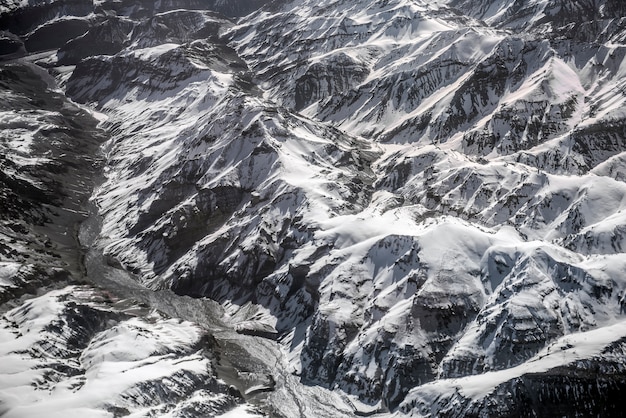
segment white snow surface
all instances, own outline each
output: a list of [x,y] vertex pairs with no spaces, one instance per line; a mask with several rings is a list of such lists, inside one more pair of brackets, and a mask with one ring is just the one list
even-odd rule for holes
[[[583,25],[592,41],[548,42],[552,1],[530,1],[519,11],[514,1],[480,1],[474,12],[462,17],[447,7],[448,1],[429,2],[402,0],[379,2],[297,0],[261,10],[226,28],[224,37],[249,68],[249,75],[239,62],[198,60],[188,42],[132,45],[115,56],[90,57],[66,83],[84,101],[95,107],[112,139],[105,145],[106,179],[93,195],[103,220],[98,244],[114,264],[131,271],[150,289],[172,288],[223,302],[237,331],[275,335],[285,356],[276,358],[284,386],[293,384],[293,392],[277,390],[268,402],[284,402],[282,410],[350,416],[356,410],[381,416],[438,416],[440,407],[489,399],[498,387],[528,373],[545,373],[583,361],[603,361],[604,349],[626,337],[624,314],[626,287],[626,161],[623,135],[626,76],[626,48],[609,31],[611,24],[600,15],[600,34]],[[38,367],[48,360],[18,353],[38,345],[47,325],[64,308],[63,291],[56,298],[36,299],[6,315],[5,324],[17,324],[23,336],[4,328],[5,374],[16,374],[1,394],[9,416],[25,416],[58,405],[77,414],[100,413],[139,382],[183,372],[202,376],[211,366],[203,357],[191,352],[174,361],[167,353],[190,347],[198,337],[198,326],[153,315],[121,321],[92,340],[79,358],[81,387],[61,383],[47,392],[28,385],[45,373]],[[10,158],[28,158],[29,132],[6,140],[16,151]],[[155,406],[122,405],[138,416],[147,415]],[[11,264],[0,268],[0,286],[10,286]],[[20,114],[6,113],[0,122],[20,124]],[[256,416],[243,405],[226,416]],[[462,11],[473,2],[457,2]]]
[[[225,405],[229,403],[226,392],[211,393],[197,384],[213,379],[211,361],[195,348],[203,332],[198,326],[188,322],[167,318],[155,312],[147,312],[139,317],[124,314],[124,300],[112,305],[106,294],[87,287],[72,286],[29,300],[22,305],[6,313],[0,321],[0,352],[3,360],[0,366],[0,400],[3,416],[10,417],[55,416],[114,416],[113,408],[124,409],[133,416],[151,416],[156,413],[163,416],[179,407],[167,399],[167,393],[173,391],[183,396],[188,392],[193,394],[186,403],[190,405]],[[82,333],[88,333],[89,339],[78,344],[76,339],[84,338]],[[104,318],[104,324],[97,324],[98,311]],[[90,321],[94,321],[95,330],[89,328]],[[67,369],[73,369],[75,373],[63,373]]]

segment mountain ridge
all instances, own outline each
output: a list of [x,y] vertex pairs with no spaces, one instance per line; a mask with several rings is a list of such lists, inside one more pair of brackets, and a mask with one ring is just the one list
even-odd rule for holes
[[[367,414],[386,416],[471,416],[543,414],[566,408],[566,414],[611,414],[626,380],[620,367],[626,326],[624,319],[626,206],[624,122],[624,11],[618,1],[593,2],[594,14],[580,14],[592,3],[539,1],[520,2],[412,1],[312,1],[250,2],[247,16],[220,17],[220,3],[209,13],[190,0],[158,5],[100,2],[86,18],[75,12],[52,20],[57,26],[78,20],[86,25],[84,34],[27,57],[53,74],[66,96],[95,110],[110,138],[104,146],[105,180],[92,194],[103,224],[94,245],[112,266],[130,272],[141,287],[216,300],[224,306],[224,318],[241,333],[276,338],[294,386],[271,389],[260,404],[285,415],[292,404],[280,406],[286,391],[335,399],[337,415]],[[18,32],[27,51],[40,27]],[[90,52],[89,44],[98,38],[107,40]],[[589,385],[600,381],[608,390],[591,390]]]

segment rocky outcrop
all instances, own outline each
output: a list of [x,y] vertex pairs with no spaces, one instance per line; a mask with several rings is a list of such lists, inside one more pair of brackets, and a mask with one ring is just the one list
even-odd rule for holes
[[[34,31],[39,27],[48,23],[64,17],[77,17],[86,18],[93,10],[93,4],[92,0],[46,0],[30,5],[25,6],[21,2],[9,1],[7,5],[0,8],[0,30],[6,30],[20,36],[26,35]],[[55,38],[63,37],[63,34],[56,33]]]
[[24,46],[28,52],[36,52],[40,51],[60,48],[68,41],[84,34],[90,28],[90,23],[87,19],[79,18],[62,18],[40,26],[26,36]]
[[[571,357],[572,345],[568,343],[561,345],[556,344],[550,347],[559,351],[553,352],[549,349],[537,357],[535,365],[521,375],[510,378],[504,373],[485,374],[484,378],[494,378],[493,389],[488,393],[483,389],[478,381],[471,382],[476,386],[472,389],[465,385],[454,387],[454,381],[444,381],[437,387],[425,385],[422,389],[409,395],[410,399],[400,407],[400,411],[409,416],[422,416],[435,412],[441,416],[451,417],[522,416],[552,415],[570,411],[574,415],[619,415],[618,398],[624,385],[623,372],[620,359],[623,354],[623,339],[620,335],[607,338],[594,335],[601,348],[595,354],[583,360],[576,359]],[[566,365],[561,365],[552,357],[562,357],[572,362]]]
[[20,52],[24,53],[24,48],[23,43],[18,37],[10,32],[1,31],[0,34],[0,56],[4,55],[17,54]]
[[338,54],[328,58],[325,63],[316,63],[311,65],[301,77],[296,80],[295,93],[295,109],[300,110],[304,108],[308,105],[337,95],[341,95],[349,91],[361,82],[367,77],[369,70],[361,63],[344,54]]
[[76,65],[82,60],[89,57],[97,55],[113,55],[121,51],[128,42],[129,36],[135,25],[135,23],[122,17],[113,17],[90,27],[88,31],[81,36],[73,38],[59,48],[58,55],[58,64],[63,65]]

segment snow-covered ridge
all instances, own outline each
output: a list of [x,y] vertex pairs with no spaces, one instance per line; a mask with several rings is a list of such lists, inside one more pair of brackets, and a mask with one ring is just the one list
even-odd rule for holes
[[[107,115],[101,126],[112,136],[106,145],[106,180],[92,196],[102,216],[102,231],[96,243],[112,265],[130,271],[145,286],[212,298],[222,303],[239,332],[276,338],[285,351],[287,367],[323,399],[339,399],[335,415],[366,414],[423,416],[535,413],[543,415],[568,406],[573,414],[610,414],[625,383],[621,371],[626,273],[626,216],[623,9],[613,0],[599,1],[597,13],[580,16],[587,2],[505,1],[462,2],[300,0],[275,2],[235,22],[204,11],[135,9],[95,19],[87,32],[39,62],[54,68],[68,96]],[[98,34],[112,41],[92,54],[85,47]],[[589,388],[589,382],[611,388],[604,393]],[[311,403],[303,403],[298,413],[304,417]],[[323,413],[333,409],[320,401]]]
[[211,360],[203,350],[209,349],[208,340],[203,340],[204,332],[194,324],[166,318],[155,312],[137,315],[138,308],[120,301],[111,300],[107,294],[87,287],[69,287],[29,301],[9,312],[0,321],[2,367],[0,366],[0,399],[3,415],[8,417],[85,415],[94,416],[146,415],[195,416],[225,412],[242,401],[231,395],[228,386],[216,380]]
[[[419,417],[440,414],[449,414],[457,416],[517,415],[523,412],[514,404],[508,406],[504,400],[511,391],[523,392],[525,396],[534,397],[532,402],[534,409],[548,416],[570,408],[577,411],[586,409],[585,405],[589,400],[583,389],[584,385],[596,383],[598,388],[593,390],[596,397],[619,392],[620,385],[613,386],[612,379],[624,371],[623,363],[625,323],[622,321],[610,326],[565,337],[555,341],[523,365],[500,371],[471,376],[459,379],[443,379],[420,387],[409,393],[396,416],[400,417],[407,416]],[[595,405],[588,409],[600,415],[620,415],[616,404]],[[541,379],[556,381],[563,378],[568,384],[561,386],[541,385]],[[602,375],[595,377],[585,376],[585,372],[590,366],[600,368]],[[500,402],[489,402],[493,398]]]

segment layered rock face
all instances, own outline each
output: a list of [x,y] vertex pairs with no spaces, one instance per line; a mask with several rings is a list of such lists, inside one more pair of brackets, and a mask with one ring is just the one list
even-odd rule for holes
[[[222,304],[224,319],[241,333],[276,339],[285,356],[281,359],[294,401],[281,406],[281,386],[263,400],[264,411],[305,417],[312,409],[323,415],[437,416],[614,415],[626,380],[624,361],[626,269],[626,110],[625,104],[626,11],[621,2],[610,0],[572,2],[419,0],[358,1],[202,2],[183,0],[167,2],[46,2],[28,7],[17,2],[4,7],[0,22],[9,56],[38,52],[26,58],[53,76],[65,96],[96,111],[108,139],[103,146],[103,182],[92,193],[102,226],[91,248],[102,252],[109,265],[132,274],[134,280],[154,291],[209,298]],[[214,393],[225,393],[219,381],[212,382]],[[45,35],[64,27],[62,38]],[[23,199],[27,190],[7,187]],[[318,400],[302,399],[312,389]],[[227,409],[240,402],[229,398]]]

